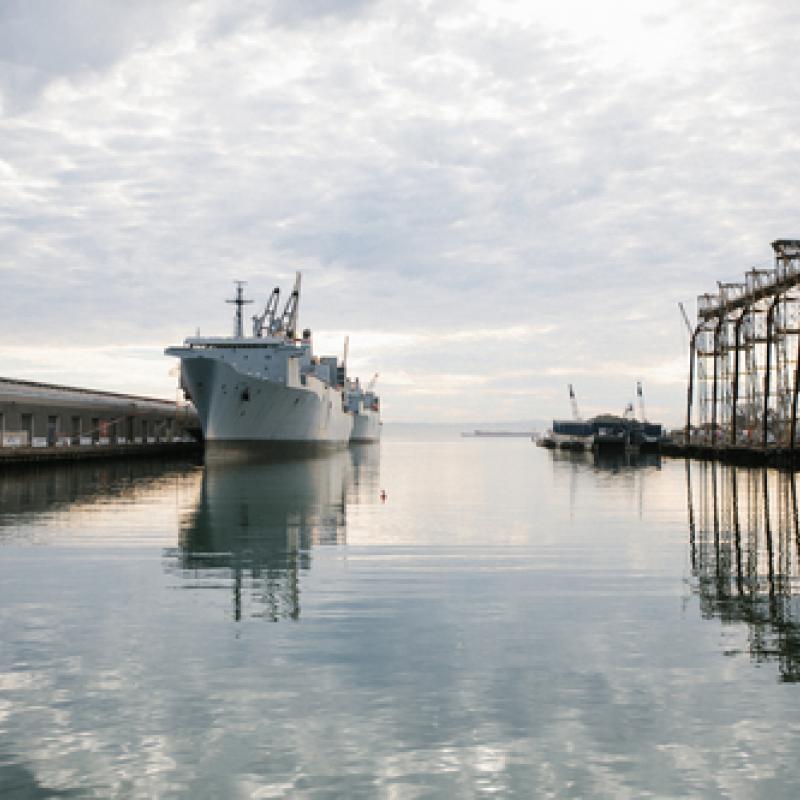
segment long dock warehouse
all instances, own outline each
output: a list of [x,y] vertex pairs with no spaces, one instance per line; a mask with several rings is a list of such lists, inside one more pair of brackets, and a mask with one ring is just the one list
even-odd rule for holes
[[57,449],[65,455],[67,450],[111,450],[119,447],[149,449],[145,446],[188,441],[199,428],[196,413],[191,405],[146,397],[5,378],[0,378],[0,458],[35,451],[44,455],[44,451]]

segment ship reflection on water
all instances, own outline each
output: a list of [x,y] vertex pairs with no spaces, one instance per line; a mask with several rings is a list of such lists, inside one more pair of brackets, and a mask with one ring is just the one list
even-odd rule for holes
[[796,479],[794,474],[767,470],[745,469],[711,463],[686,463],[691,568],[694,590],[699,598],[702,614],[708,618],[718,618],[724,623],[745,623],[748,627],[748,645],[751,658],[757,662],[777,662],[781,680],[791,682],[800,681],[800,535]]
[[346,544],[346,512],[348,503],[364,502],[377,496],[379,445],[363,445],[324,455],[273,460],[216,461],[205,464],[197,507],[186,512],[181,521],[178,547],[165,551],[168,571],[181,575],[183,588],[215,588],[229,580],[233,598],[233,616],[237,621],[245,617],[261,617],[271,621],[300,618],[300,575],[310,568],[312,547]]
[[650,467],[661,468],[661,458],[658,453],[644,452],[637,450],[626,450],[599,452],[590,450],[574,451],[559,449],[550,450],[552,459],[556,463],[567,463],[590,466],[599,471],[613,472],[631,469],[650,468]]

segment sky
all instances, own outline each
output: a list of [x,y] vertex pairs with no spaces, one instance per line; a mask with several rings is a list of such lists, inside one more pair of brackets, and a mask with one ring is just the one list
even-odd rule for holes
[[800,8],[793,2],[750,0],[586,0],[260,0],[256,2],[141,0],[0,0],[0,375],[174,398],[175,365],[162,350],[192,334],[230,334],[233,279],[245,280],[256,310],[277,284],[288,294],[296,270],[304,274],[299,321],[313,330],[317,353],[341,352],[344,335],[350,335],[350,371],[368,378],[376,372],[386,421],[526,421],[571,416],[567,385],[574,384],[581,413],[622,412],[641,379],[648,418],[679,425],[685,402],[688,336],[676,303],[682,300],[693,315],[694,297],[771,260],[773,239],[800,237],[794,186],[800,105],[795,36]]

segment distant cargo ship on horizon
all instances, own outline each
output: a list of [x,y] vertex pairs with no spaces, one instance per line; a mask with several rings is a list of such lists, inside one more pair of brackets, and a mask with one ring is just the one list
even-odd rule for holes
[[512,431],[496,430],[474,429],[476,430],[462,432],[460,436],[469,438],[480,437],[508,437],[529,438],[535,435],[535,431]]

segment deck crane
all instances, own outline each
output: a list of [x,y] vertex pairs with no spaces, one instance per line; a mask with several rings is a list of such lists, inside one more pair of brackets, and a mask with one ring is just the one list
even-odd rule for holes
[[365,392],[372,392],[380,374],[376,372],[371,379],[366,387]]
[[577,401],[574,390],[572,384],[569,384],[569,395],[571,403],[573,419],[576,421],[580,421],[581,418],[579,412]]
[[258,338],[262,338],[265,328],[269,336],[273,333],[276,322],[276,317],[280,293],[279,287],[275,287],[272,291],[264,310],[262,314],[253,316],[253,335]]
[[287,339],[294,339],[298,320],[301,273],[297,272],[293,290],[284,308],[282,315],[276,322],[276,326],[275,333],[283,333]]

